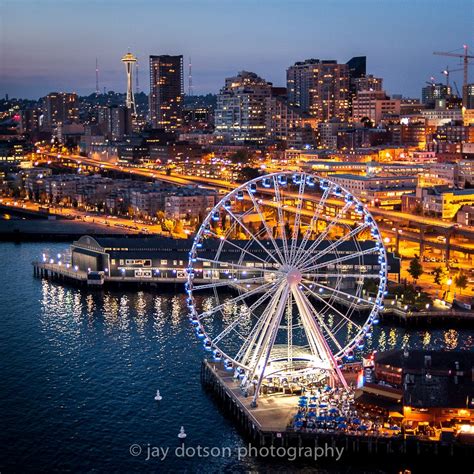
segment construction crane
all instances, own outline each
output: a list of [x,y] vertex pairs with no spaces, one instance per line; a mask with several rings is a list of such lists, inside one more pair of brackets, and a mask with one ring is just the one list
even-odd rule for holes
[[462,54],[453,52],[442,52],[436,51],[432,54],[443,56],[461,58],[463,61],[463,69],[464,73],[463,84],[463,105],[466,106],[467,92],[468,75],[468,71],[469,59],[474,58],[474,56],[468,54],[468,46],[463,44],[463,50],[464,50]]
[[456,81],[453,81],[457,94],[458,97],[461,97],[461,95],[458,88]]
[[457,72],[463,70],[463,68],[453,69],[449,69],[449,66],[447,66],[441,73],[446,76],[446,85],[449,89],[450,83],[450,74],[453,72]]

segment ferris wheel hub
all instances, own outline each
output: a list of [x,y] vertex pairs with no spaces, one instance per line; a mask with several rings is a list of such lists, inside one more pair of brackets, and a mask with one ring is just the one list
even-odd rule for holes
[[292,268],[288,271],[287,276],[287,281],[290,287],[298,285],[301,281],[302,279],[302,275],[301,271],[296,268]]

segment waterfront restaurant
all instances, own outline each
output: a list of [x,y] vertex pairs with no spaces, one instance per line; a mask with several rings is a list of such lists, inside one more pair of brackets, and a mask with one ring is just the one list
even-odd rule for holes
[[[103,273],[106,281],[118,281],[123,280],[128,282],[139,281],[184,282],[192,245],[192,239],[174,239],[158,237],[101,237],[83,236],[71,245],[71,265],[75,270],[88,273],[93,272]],[[234,240],[231,245],[223,246],[219,257],[224,263],[219,270],[212,268],[211,263],[197,261],[194,266],[197,273],[195,278],[205,280],[214,280],[222,278],[229,278],[229,274],[233,273],[232,269],[225,269],[225,262],[237,262],[241,257],[242,251],[235,247],[246,247],[244,265],[250,268],[246,272],[250,277],[253,268],[257,273],[261,267],[275,268],[273,263],[260,263],[267,257],[266,252],[254,242]],[[203,248],[199,250],[199,257],[213,260],[221,243],[219,239],[205,239]],[[377,254],[364,256],[365,272],[380,271]],[[359,259],[355,258],[344,261],[342,271],[352,274],[358,271]],[[400,268],[399,260],[389,253],[388,262],[389,273],[398,275]],[[337,255],[351,254],[355,251],[352,242],[342,242],[337,248]],[[368,248],[372,245],[371,241],[363,241],[359,243],[361,250]],[[335,253],[329,252],[322,257],[321,261],[334,259]],[[351,278],[346,278],[343,285],[351,286]],[[331,243],[328,241],[322,241],[320,250]],[[262,244],[270,246],[272,242],[263,240]],[[328,265],[327,271],[333,270],[334,265]]]
[[374,399],[378,399],[382,404],[388,401],[401,403],[400,407],[403,414],[403,423],[405,427],[430,426],[438,428],[450,427],[456,432],[461,432],[469,426],[469,432],[474,424],[474,355],[468,351],[445,351],[397,350],[375,354],[372,373],[367,373],[370,382],[364,382],[363,393]]

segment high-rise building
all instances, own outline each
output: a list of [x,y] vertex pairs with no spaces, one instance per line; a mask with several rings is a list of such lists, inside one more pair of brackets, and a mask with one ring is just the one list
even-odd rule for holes
[[21,114],[20,129],[21,133],[26,134],[33,135],[39,131],[40,117],[40,111],[36,108],[29,108],[22,111]]
[[366,76],[366,56],[359,56],[352,58],[346,63],[349,69],[350,78],[355,79],[360,78]]
[[330,121],[333,117],[343,121],[348,118],[350,110],[349,98],[349,87],[350,83],[349,66],[345,64],[340,64],[332,60],[309,59],[303,62],[298,62],[287,69],[287,84],[289,105],[298,108],[321,121]]
[[464,87],[465,89],[466,105],[465,104],[466,109],[474,109],[474,83],[473,83],[465,85]]
[[127,135],[131,134],[132,130],[132,109],[123,105],[114,105],[112,106],[103,106],[98,108],[98,124],[103,135],[112,140],[117,141],[122,140]]
[[272,95],[272,85],[253,72],[243,71],[234,77],[226,78],[225,85],[220,91],[217,98],[217,105],[215,113],[215,133],[230,141],[242,143],[248,142],[253,143],[260,143],[264,141],[266,136],[266,99]]
[[383,79],[375,77],[371,75],[361,77],[352,79],[352,83],[354,84],[355,92],[366,91],[383,91]]
[[428,107],[434,107],[437,101],[441,99],[445,99],[451,95],[451,87],[441,83],[433,83],[426,86],[422,88],[422,104],[424,104]]
[[172,131],[180,128],[182,121],[183,84],[183,56],[158,55],[160,56],[150,56],[150,89],[149,104],[150,118],[153,128],[161,128],[168,131]]
[[375,125],[379,124],[384,117],[400,115],[400,99],[392,99],[387,96],[384,91],[364,90],[358,92],[356,97],[352,103],[352,115],[354,122],[359,122],[364,119],[368,119]]
[[297,108],[289,106],[287,100],[286,96],[273,94],[266,99],[266,129],[267,139],[272,142],[285,142],[287,146],[295,146],[299,147],[308,144],[312,144],[314,140],[314,134],[312,127],[315,120]]
[[122,140],[126,134],[127,135],[131,133],[132,125],[132,109],[128,107],[120,106],[110,106],[110,135],[113,140]]
[[59,124],[70,123],[78,120],[78,101],[77,94],[73,93],[61,93],[53,92],[43,98],[43,105],[42,109],[43,113],[42,126],[44,130],[50,131]]
[[349,69],[350,82],[349,85],[349,99],[350,105],[355,97],[358,90],[357,88],[356,81],[360,79],[364,79],[366,76],[366,57],[364,56],[352,57],[347,63],[346,63]]

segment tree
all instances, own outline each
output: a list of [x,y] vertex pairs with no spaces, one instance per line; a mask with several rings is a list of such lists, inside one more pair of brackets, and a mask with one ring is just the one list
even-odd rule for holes
[[373,294],[377,292],[378,288],[377,280],[368,278],[369,279],[364,279],[363,288],[364,289],[369,293]]
[[410,261],[408,272],[412,277],[415,282],[417,281],[419,277],[423,274],[423,269],[418,255],[414,255],[416,256]]
[[372,121],[369,117],[366,116],[361,119],[361,122],[365,128],[373,128],[374,125]]
[[241,169],[239,174],[240,176],[241,181],[246,182],[251,180],[260,176],[260,172],[258,168],[248,167],[250,166],[246,166]]
[[463,289],[467,289],[466,288],[468,284],[468,279],[466,275],[464,273],[460,272],[454,279],[454,283],[457,288],[459,288],[461,294]]
[[434,279],[434,283],[440,286],[442,286],[444,277],[445,275],[445,271],[441,268],[443,267],[436,267],[433,271]]
[[250,160],[252,156],[251,152],[248,150],[242,149],[237,151],[232,155],[229,158],[232,163],[236,164],[247,165]]
[[423,205],[420,203],[416,203],[416,204],[413,209],[413,213],[417,215],[422,215],[423,213]]
[[164,222],[165,218],[165,214],[164,212],[160,210],[161,211],[157,211],[156,216],[157,216],[157,220],[160,224]]
[[181,220],[177,220],[175,224],[173,229],[173,233],[176,234],[180,235],[183,233],[184,229],[183,224]]

